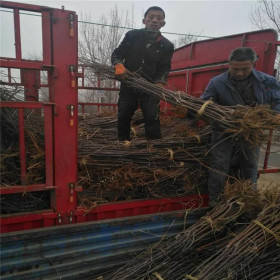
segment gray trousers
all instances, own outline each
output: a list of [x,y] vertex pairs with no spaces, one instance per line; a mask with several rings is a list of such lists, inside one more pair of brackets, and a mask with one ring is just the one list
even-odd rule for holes
[[259,159],[260,146],[253,146],[246,142],[246,143],[237,142],[231,137],[223,132],[214,131],[212,135],[211,165],[211,169],[209,174],[208,183],[208,189],[210,202],[216,200],[223,191],[231,165],[234,163],[238,168],[238,175],[239,179],[250,179],[256,186],[257,179],[258,157]]

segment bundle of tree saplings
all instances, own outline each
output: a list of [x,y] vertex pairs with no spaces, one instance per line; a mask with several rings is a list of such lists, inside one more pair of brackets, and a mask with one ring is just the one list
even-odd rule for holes
[[[25,109],[23,114],[24,126],[24,132],[26,163],[26,176],[22,176],[21,172],[19,138],[19,113],[17,108],[2,107],[0,111],[1,133],[1,141],[0,182],[1,188],[9,188],[10,186],[40,184],[45,182],[45,153],[44,148],[45,144],[44,137],[44,120],[39,109]],[[1,213],[4,214],[24,212],[28,211],[45,209],[50,207],[50,197],[49,192],[43,192],[30,193],[26,192],[18,194],[1,195]],[[9,88],[3,87],[0,89],[1,95],[1,101],[21,101],[23,94],[17,87],[11,87]]]
[[[196,157],[205,163],[209,160],[206,154],[208,148],[209,128],[198,131],[191,128],[186,121],[175,117],[162,117],[162,123],[163,139],[147,142],[145,139],[143,117],[139,112],[135,117],[132,127],[132,141],[127,143],[119,143],[116,138],[117,133],[116,128],[117,119],[116,115],[103,114],[89,118],[81,118],[79,122],[79,184],[83,186],[85,190],[82,195],[81,203],[89,207],[96,201],[106,201],[127,200],[138,198],[174,196],[182,196],[205,182],[205,169],[193,158]],[[25,146],[27,173],[25,178],[21,177],[20,162],[18,110],[13,108],[1,108],[1,186],[6,187],[17,185],[27,185],[45,183],[44,119],[39,110],[24,109]],[[5,213],[17,212],[41,209],[40,205],[45,205],[44,201],[47,196],[49,206],[49,195],[41,194],[37,197],[35,194],[24,193],[22,198],[22,194],[6,195],[1,197],[2,209]],[[17,91],[1,91],[1,100],[20,101]],[[193,152],[193,157],[189,154]]]
[[[223,128],[228,132],[232,133],[233,137],[237,136],[249,142],[254,145],[259,145],[268,139],[267,131],[275,129],[279,126],[279,119],[276,115],[276,113],[267,106],[261,105],[254,107],[242,106],[240,105],[233,107],[219,105],[211,101],[204,101],[195,97],[186,94],[182,92],[174,91],[163,88],[149,82],[136,73],[129,73],[129,76],[125,80],[126,86],[131,86],[157,96],[171,104],[178,105],[187,109],[198,118],[208,122],[219,126]],[[104,76],[104,77],[114,79],[114,69],[110,66],[93,63],[88,66],[93,68],[95,72]]]
[[163,138],[155,140],[147,141],[144,135],[144,126],[141,113],[138,112],[133,120],[132,127],[132,141],[118,142],[116,124],[117,120],[115,116],[107,116],[103,119],[100,115],[80,120],[79,125],[79,185],[83,186],[84,190],[80,197],[81,204],[85,206],[95,206],[97,202],[124,200],[153,197],[177,197],[192,193],[199,187],[205,186],[206,168],[200,164],[209,165],[209,159],[207,152],[209,148],[209,139],[211,132],[209,127],[199,129],[191,127],[186,121],[173,116],[165,117],[161,123]]
[[[280,269],[278,260],[280,251],[278,247],[280,240],[280,197],[279,192],[274,194],[276,195],[275,200],[265,205],[260,214],[254,219],[225,246],[201,264],[188,274],[184,275],[186,279],[204,279],[209,280],[230,278],[228,279],[271,279],[276,276],[280,277]],[[266,270],[266,274],[261,276],[256,274],[253,269],[259,269],[260,262],[267,262],[264,258],[266,256],[270,256],[270,263],[274,263],[274,269],[270,268]],[[272,251],[275,255],[271,256]],[[262,269],[266,269],[264,265]]]
[[275,189],[266,191],[265,196],[258,193],[248,181],[242,182],[236,181],[226,189],[226,194],[221,202],[196,223],[176,236],[164,238],[158,243],[152,246],[120,268],[102,279],[145,280],[151,279],[156,280],[177,280],[190,279],[195,280],[240,279],[272,279],[280,275],[279,260],[280,208],[280,185]]
[[[25,109],[23,114],[24,124],[24,133],[26,162],[26,178],[21,178],[20,163],[19,132],[19,114],[17,108],[2,107],[0,111],[1,133],[1,156],[0,185],[4,186],[21,185],[21,184],[26,185],[44,183],[45,179],[45,175],[44,148],[45,144],[44,139],[44,119],[41,115],[40,109]],[[0,88],[1,96],[1,101],[21,101],[17,87],[12,90],[4,88]]]

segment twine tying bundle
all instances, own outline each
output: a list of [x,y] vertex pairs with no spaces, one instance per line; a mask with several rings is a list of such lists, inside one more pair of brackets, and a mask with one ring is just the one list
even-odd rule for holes
[[201,107],[198,111],[197,114],[199,118],[201,117],[205,110],[206,106],[208,106],[208,105],[213,103],[212,100],[207,100]]

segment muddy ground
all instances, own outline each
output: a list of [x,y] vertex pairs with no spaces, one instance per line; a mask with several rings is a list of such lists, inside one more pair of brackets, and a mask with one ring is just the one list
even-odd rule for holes
[[[271,152],[269,156],[268,164],[268,168],[280,168],[280,141],[275,141],[277,142],[274,142],[271,148]],[[266,174],[262,174],[259,176],[258,183],[258,187],[267,186],[272,184],[273,185],[277,185],[277,183],[279,188],[280,184],[280,174],[279,172],[277,173]],[[262,148],[261,150],[259,162],[259,169],[263,168],[265,153],[265,148]]]

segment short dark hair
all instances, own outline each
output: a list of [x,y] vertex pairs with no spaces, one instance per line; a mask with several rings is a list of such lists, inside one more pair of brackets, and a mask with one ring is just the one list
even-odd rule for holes
[[239,47],[241,48],[234,49],[231,53],[229,57],[229,61],[243,61],[250,60],[253,62],[255,62],[257,59],[257,55],[255,51],[251,48],[247,47]]
[[154,10],[158,10],[163,12],[164,19],[165,17],[165,13],[163,9],[157,6],[153,6],[149,8],[148,8],[144,15],[144,17],[145,19],[149,11]]

